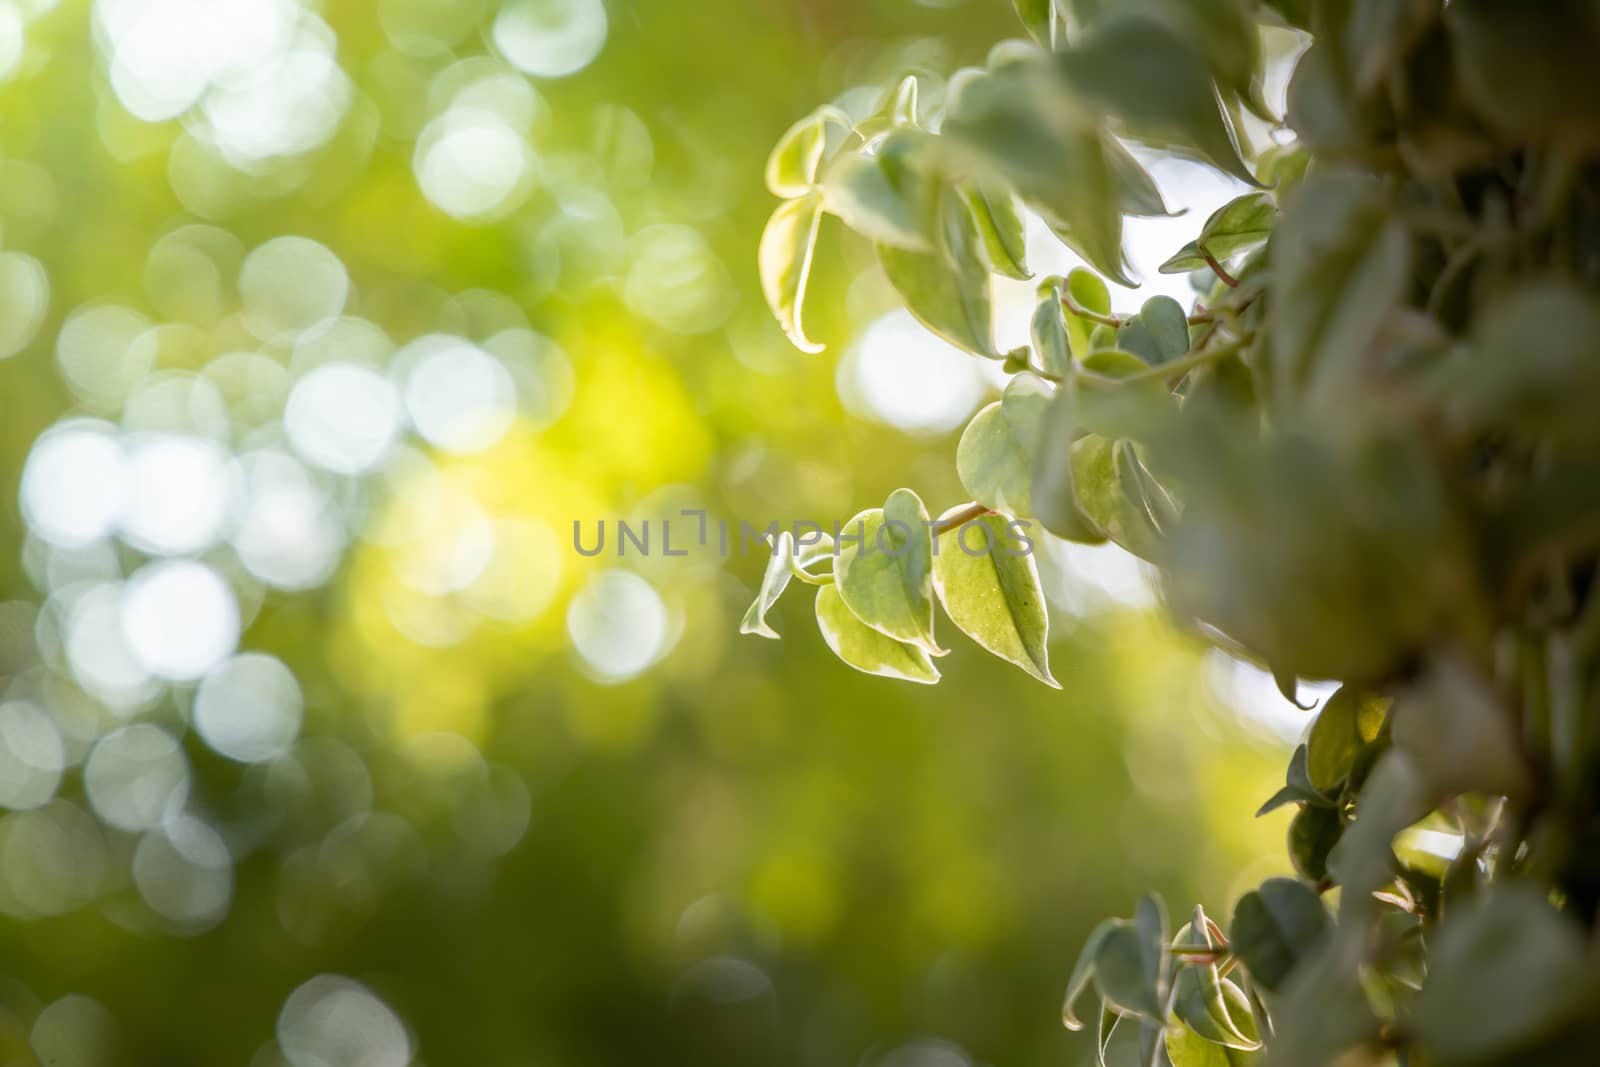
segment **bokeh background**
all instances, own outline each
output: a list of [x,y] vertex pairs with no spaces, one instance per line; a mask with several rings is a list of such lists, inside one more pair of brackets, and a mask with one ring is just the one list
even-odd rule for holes
[[[789,123],[825,99],[866,115],[893,78],[915,71],[932,105],[946,76],[1015,31],[1005,0],[0,0],[0,994],[0,1064],[347,1067],[691,1064],[946,1067],[1090,1062],[1093,1044],[1059,1028],[1059,995],[1083,936],[1149,886],[1224,914],[1237,891],[1282,868],[1282,814],[1251,822],[1303,720],[1262,676],[1168,630],[1140,567],[1117,551],[1044,546],[1057,694],[956,636],[933,690],[857,675],[833,659],[815,633],[807,591],[793,589],[774,617],[782,643],[737,634],[764,560],[694,547],[683,557],[575,553],[572,524],[671,518],[696,507],[728,523],[842,519],[910,484],[937,510],[963,501],[953,468],[956,434],[996,381],[900,313],[866,248],[826,230],[808,317],[827,354],[792,351],[762,306],[752,261],[771,199],[760,183],[766,150]],[[1155,162],[1168,193],[1200,214],[1229,195],[1227,181],[1175,160]],[[1133,260],[1160,286],[1149,267],[1184,241],[1191,217],[1134,228]],[[1036,268],[1062,270],[1072,259],[1040,229],[1030,248]],[[1025,329],[1029,286],[999,293],[1012,333]]]

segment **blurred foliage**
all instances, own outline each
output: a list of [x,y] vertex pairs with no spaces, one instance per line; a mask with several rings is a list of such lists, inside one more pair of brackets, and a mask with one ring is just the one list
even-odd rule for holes
[[[932,523],[906,488],[801,565],[795,541],[774,546],[791,574],[817,585],[821,630],[875,635],[833,650],[859,670],[937,681],[934,601],[978,644],[1050,683],[1042,581],[1026,554],[997,549],[991,530],[1040,527],[1073,542],[1113,542],[1156,565],[1167,606],[1186,628],[1269,668],[1292,700],[1302,678],[1338,681],[1262,813],[1293,808],[1287,848],[1298,879],[1273,878],[1239,898],[1226,932],[1198,906],[1176,932],[1158,893],[1093,931],[1069,980],[1064,1020],[1078,1030],[1077,1003],[1095,991],[1101,1065],[1582,1063],[1592,1061],[1600,997],[1593,931],[1600,920],[1600,734],[1596,730],[1600,672],[1595,406],[1600,399],[1600,75],[1600,5],[1584,0],[1531,5],[1502,0],[1213,0],[1016,0],[1032,42],[1005,42],[949,80],[936,107],[919,112],[916,75],[899,82],[880,113],[858,122],[828,104],[789,130],[768,162],[769,191],[785,199],[767,228],[761,264],[773,313],[797,346],[814,347],[802,324],[805,272],[818,226],[794,227],[795,215],[831,214],[875,245],[886,277],[914,317],[952,344],[1001,366],[1005,393],[967,424],[955,467],[969,497]],[[1160,269],[1191,276],[1195,310],[1157,294],[1132,313],[1113,312],[1109,284],[1129,284],[1123,217],[1167,213],[1160,187],[1125,140],[1184,155],[1253,187],[1214,211]],[[996,344],[993,276],[1022,276],[1023,209],[1038,215],[1088,266],[1040,280],[1029,346]],[[1265,96],[1274,40],[1294,53],[1282,120]],[[982,530],[988,553],[958,553],[945,543]]]
[[[848,243],[823,239],[810,304],[820,334],[863,338],[845,360],[797,356],[766,313],[752,266],[768,202],[759,175],[770,142],[821,93],[858,118],[879,108],[879,85],[916,71],[927,95],[1007,32],[994,3],[885,0],[354,0],[0,0],[0,386],[8,397],[0,552],[0,1062],[19,1064],[875,1064],[1058,1063],[1077,1054],[1051,1020],[1064,959],[1100,916],[1153,882],[1174,895],[1222,899],[1274,872],[1287,816],[1239,824],[1271,782],[1282,741],[1221,709],[1255,679],[1148,618],[1126,557],[1049,547],[1039,564],[1056,623],[1049,668],[1066,692],[1049,693],[1009,667],[962,656],[932,700],[885,681],[823,670],[832,654],[814,637],[781,649],[732,634],[766,553],[580,553],[569,534],[705,511],[727,522],[834,517],[912,477],[945,498],[958,492],[950,430],[994,389],[979,377],[919,408],[900,390],[863,405],[860,386],[883,359],[940,359],[947,352],[894,308],[883,274]],[[769,623],[787,633],[800,618],[780,604]]]

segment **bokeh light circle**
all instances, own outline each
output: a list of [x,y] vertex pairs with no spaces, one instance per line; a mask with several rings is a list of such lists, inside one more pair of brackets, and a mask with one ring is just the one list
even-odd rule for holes
[[280,755],[294,743],[301,725],[303,706],[302,692],[293,672],[275,657],[259,653],[244,653],[230,659],[206,675],[196,693],[193,710],[195,727],[206,744],[221,755],[240,762],[257,762]]
[[277,1023],[277,1042],[291,1067],[404,1067],[411,1059],[411,1040],[398,1016],[366,986],[337,974],[322,974],[302,984],[286,999]]
[[161,727],[148,723],[138,723],[111,732],[97,742],[84,767],[84,788],[97,815],[108,825],[126,831],[152,830],[180,811],[189,793],[190,770],[178,742]]
[[508,61],[526,73],[537,77],[558,78],[573,74],[588,66],[603,49],[609,31],[603,0],[512,0],[502,7],[493,25],[492,36],[494,43]]
[[568,634],[584,664],[603,682],[619,683],[635,677],[649,667],[662,652],[668,633],[668,616],[660,595],[647,580],[629,571],[613,569],[597,573],[570,602],[567,618]]
[[293,386],[283,419],[290,443],[305,460],[339,474],[358,474],[373,468],[387,453],[401,427],[401,402],[396,387],[373,368],[352,363],[328,363],[314,369]]
[[128,646],[141,664],[154,676],[174,681],[191,681],[199,678],[232,652],[238,640],[240,624],[238,603],[231,586],[211,567],[189,559],[148,564],[135,573],[127,584],[122,605],[122,629]]

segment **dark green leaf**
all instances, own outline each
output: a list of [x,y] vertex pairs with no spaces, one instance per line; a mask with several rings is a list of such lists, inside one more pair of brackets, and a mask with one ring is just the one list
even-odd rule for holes
[[1459,86],[1471,105],[1503,135],[1521,144],[1529,139],[1559,138],[1570,144],[1592,147],[1600,142],[1600,66],[1594,59],[1600,52],[1600,9],[1585,0],[1542,0],[1537,4],[1520,0],[1454,0],[1444,14],[1456,50]]
[[1290,803],[1310,804],[1330,808],[1334,802],[1311,784],[1307,770],[1307,746],[1303,744],[1296,747],[1288,766],[1285,786],[1259,808],[1256,814],[1259,817]]
[[1328,858],[1342,833],[1343,821],[1338,811],[1324,807],[1307,805],[1302,807],[1291,822],[1288,835],[1288,847],[1291,860],[1297,872],[1304,878],[1314,883],[1322,881],[1328,874]]
[[1068,982],[1062,1008],[1062,1022],[1069,1030],[1080,1030],[1084,1024],[1076,1016],[1075,1005],[1091,983],[1094,965],[1101,942],[1119,920],[1109,919],[1101,922],[1092,932],[1081,951]]
[[1231,949],[1247,966],[1253,979],[1264,989],[1281,990],[1294,966],[1318,947],[1330,926],[1328,914],[1318,896],[1303,884],[1292,879],[1274,878],[1242,897],[1236,907],[1229,933]]

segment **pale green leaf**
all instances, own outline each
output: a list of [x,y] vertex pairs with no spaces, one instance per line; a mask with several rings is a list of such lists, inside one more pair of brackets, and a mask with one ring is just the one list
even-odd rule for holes
[[931,252],[934,246],[928,235],[922,205],[903,184],[898,184],[885,160],[878,155],[855,152],[842,155],[830,165],[822,183],[823,198],[827,210],[838,217],[853,231],[881,244],[914,251]]
[[1159,987],[1160,958],[1164,947],[1158,943],[1152,948],[1149,941],[1133,922],[1118,919],[1098,942],[1093,972],[1093,980],[1102,997],[1120,1011],[1158,1019],[1164,1014],[1164,1002]]
[[787,198],[801,197],[810,192],[815,182],[819,166],[827,149],[830,128],[849,130],[849,118],[835,108],[824,107],[798,121],[780,138],[767,159],[765,178],[768,189],[776,196]]
[[1171,296],[1159,295],[1146,301],[1139,313],[1124,321],[1117,333],[1118,347],[1136,355],[1151,365],[1158,365],[1181,358],[1189,351],[1189,331],[1186,311]]
[[780,533],[773,547],[773,553],[766,566],[758,595],[747,611],[741,623],[740,632],[776,639],[781,636],[766,622],[766,616],[786,588],[793,576],[794,540],[788,531]]
[[984,515],[941,535],[933,561],[934,588],[952,622],[987,651],[1016,665],[1047,684],[1059,688],[1048,668],[1048,616],[1031,543],[1018,535],[1007,515]]
[[835,562],[835,581],[845,603],[862,622],[888,637],[920,647],[935,655],[943,653],[933,638],[933,550],[930,520],[922,501],[909,489],[896,489],[881,508],[864,511],[849,522],[848,534],[860,540],[844,549],[845,537],[840,538],[841,550]]
[[1026,264],[1026,255],[1024,225],[1018,206],[1010,193],[1002,189],[984,189],[974,186],[962,190],[962,195],[970,211],[979,239],[979,249],[990,271],[1015,279],[1027,279],[1033,276]]
[[925,649],[893,639],[867,626],[849,610],[835,586],[823,586],[817,591],[816,610],[820,632],[830,649],[845,663],[865,673],[927,684],[938,682],[939,674]]
[[822,210],[821,196],[812,195],[782,203],[767,223],[761,239],[758,259],[763,290],[768,304],[792,343],[802,351],[813,353],[822,351],[824,346],[807,339],[802,322],[802,312]]
[[977,253],[978,236],[971,216],[955,190],[946,188],[941,196],[938,209],[940,250],[934,253],[913,252],[883,244],[878,245],[880,262],[887,277],[914,316],[935,333],[963,349],[988,358],[1001,358],[993,343],[993,316],[990,278]]
[[1062,1007],[1063,1024],[1069,1029],[1077,1031],[1083,1027],[1083,1022],[1076,1017],[1075,1004],[1091,984],[1094,962],[1099,950],[1099,945],[1110,929],[1116,925],[1119,920],[1109,919],[1101,922],[1092,932],[1082,949],[1069,979]]
[[976,500],[989,508],[1021,517],[1031,517],[1031,486],[1035,447],[1038,443],[1040,424],[1051,397],[1049,386],[1032,374],[1024,373],[1012,377],[1000,401],[987,406],[970,421],[960,440],[957,451],[957,471],[964,489]]
[[1217,262],[1223,262],[1233,256],[1264,244],[1271,235],[1276,216],[1276,205],[1269,193],[1253,192],[1237,198],[1220,208],[1208,218],[1197,239],[1159,267],[1161,273],[1180,273],[1206,267],[1205,253],[1209,253]]
[[1039,300],[1030,324],[1031,340],[1043,373],[1064,382],[1073,372],[1072,340],[1067,315],[1062,302],[1062,279],[1055,277],[1047,280],[1038,287]]

